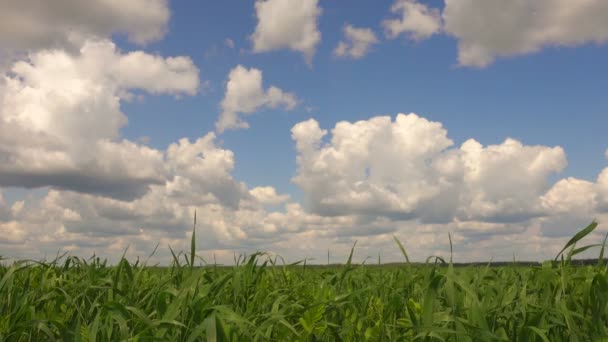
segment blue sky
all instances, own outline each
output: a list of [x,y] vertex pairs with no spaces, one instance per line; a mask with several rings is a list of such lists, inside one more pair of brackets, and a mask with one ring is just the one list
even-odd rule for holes
[[[209,82],[209,88],[194,98],[176,100],[171,97],[149,98],[143,103],[126,104],[125,109],[131,122],[123,131],[126,137],[150,136],[152,145],[161,149],[182,136],[194,138],[214,128],[228,72],[237,64],[262,69],[265,81],[297,94],[303,103],[292,112],[267,110],[251,119],[251,128],[246,131],[228,132],[221,137],[225,145],[239,156],[235,176],[253,186],[273,184],[283,191],[295,194],[298,190],[288,181],[295,172],[294,145],[288,130],[297,122],[313,117],[327,128],[342,120],[355,121],[378,115],[394,115],[399,112],[415,112],[445,125],[456,144],[472,137],[484,144],[501,143],[507,136],[519,139],[527,144],[560,145],[567,152],[569,163],[563,174],[593,180],[606,163],[603,155],[608,145],[602,138],[604,127],[608,127],[608,102],[605,98],[608,81],[607,46],[590,43],[576,48],[548,48],[533,54],[502,59],[483,69],[457,66],[457,39],[441,35],[418,43],[403,38],[381,42],[362,60],[340,60],[331,55],[342,35],[341,28],[345,23],[372,28],[381,35],[381,21],[389,17],[392,1],[358,1],[346,6],[333,2],[324,3],[319,22],[322,39],[311,68],[307,67],[300,54],[290,51],[277,51],[264,54],[252,54],[250,37],[256,22],[253,3],[238,1],[214,3],[198,3],[176,2],[171,4],[172,17],[167,35],[163,40],[147,46],[145,50],[166,55],[188,55],[201,68],[201,79]],[[225,45],[226,38],[235,41],[234,49]],[[129,50],[133,45],[123,41],[121,47]],[[442,6],[441,1],[434,1],[429,6]]]
[[[79,21],[51,11],[40,13],[38,2],[5,7],[0,19],[41,24],[30,30],[0,25],[0,63],[4,77],[0,92],[5,100],[0,111],[6,142],[0,141],[0,159],[8,165],[0,173],[0,230],[13,237],[4,242],[15,256],[27,255],[26,250],[67,249],[82,254],[132,245],[134,254],[143,253],[151,239],[179,245],[189,235],[185,225],[194,209],[210,214],[207,223],[212,238],[202,244],[206,252],[229,256],[233,251],[270,250],[293,258],[314,256],[324,249],[346,250],[354,239],[364,239],[362,254],[390,248],[390,234],[417,235],[425,250],[442,251],[444,231],[456,232],[464,259],[505,258],[516,251],[524,258],[545,258],[584,222],[605,216],[608,203],[607,139],[604,132],[608,124],[608,19],[603,1],[590,1],[587,7],[567,1],[523,1],[513,4],[474,1],[354,0],[347,4],[326,0],[276,0],[200,2],[154,0],[145,6],[143,0],[132,0],[129,6],[107,7],[100,1],[88,8],[66,0]],[[357,31],[352,41],[365,45],[360,55],[338,55],[335,48],[346,39],[346,24]],[[250,126],[220,129],[216,124],[226,112],[234,112]],[[239,87],[247,81],[236,76],[240,65],[242,78],[258,71],[262,79],[251,94]],[[8,131],[41,136],[41,144],[31,148],[23,139],[9,137]],[[41,236],[65,236],[51,241],[25,237],[41,229]],[[280,90],[276,104],[267,92],[272,85]],[[70,61],[60,73],[50,72],[61,61]],[[377,116],[389,116],[392,121],[374,121]],[[106,16],[92,25],[98,11]],[[91,247],[83,242],[101,236]],[[458,166],[445,166],[454,157]],[[87,87],[69,88],[80,81]],[[397,113],[414,114],[397,119]],[[374,41],[366,46],[363,36]],[[50,223],[40,226],[42,216]],[[496,256],[483,249],[494,248]],[[508,137],[518,144],[504,143]],[[181,58],[179,66],[170,59]]]

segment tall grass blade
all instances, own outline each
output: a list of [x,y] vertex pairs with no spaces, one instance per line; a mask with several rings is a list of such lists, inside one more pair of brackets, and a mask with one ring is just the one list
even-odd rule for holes
[[450,256],[449,263],[452,264],[453,260],[453,246],[452,241],[451,234],[452,233],[448,232],[449,243],[450,247]]
[[564,251],[573,245],[592,232],[598,225],[597,221],[593,221],[593,222],[573,236],[556,256],[553,262],[557,262],[558,258],[562,255]]
[[190,265],[191,270],[194,266],[195,257],[196,249],[196,209],[194,212],[194,221],[192,234],[191,239],[191,246]]
[[600,252],[600,254],[598,260],[598,265],[600,265],[603,263],[605,247],[606,247],[606,243],[608,238],[608,233],[607,233],[604,238]]
[[349,269],[352,263],[352,260],[355,247],[356,247],[357,241],[355,241],[352,248],[351,249],[346,265]]
[[403,245],[398,238],[394,235],[393,234],[393,238],[400,250],[405,259],[407,264],[411,263],[410,262],[409,258],[405,249]]

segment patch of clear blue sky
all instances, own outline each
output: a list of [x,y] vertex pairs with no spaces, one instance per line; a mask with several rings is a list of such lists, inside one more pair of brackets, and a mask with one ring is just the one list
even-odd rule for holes
[[[561,175],[593,180],[607,163],[603,154],[608,146],[608,46],[589,45],[573,48],[548,48],[538,53],[499,60],[483,69],[457,67],[457,41],[451,37],[438,35],[419,43],[403,39],[386,40],[379,22],[390,16],[391,0],[350,0],[347,7],[343,1],[320,1],[323,11],[319,27],[323,35],[310,69],[300,54],[286,50],[252,55],[249,37],[256,25],[253,1],[225,0],[221,1],[171,1],[172,17],[166,39],[143,48],[166,56],[189,55],[200,69],[202,82],[209,81],[211,86],[200,95],[176,100],[168,96],[146,96],[145,102],[124,104],[123,108],[131,123],[122,132],[131,139],[149,135],[153,147],[163,148],[182,137],[194,139],[214,130],[228,72],[238,64],[263,70],[265,86],[274,85],[297,94],[303,104],[292,112],[264,111],[247,118],[251,126],[248,130],[229,131],[218,137],[224,147],[234,151],[236,162],[234,176],[251,186],[271,185],[300,199],[299,189],[289,182],[295,173],[295,149],[289,131],[295,123],[313,117],[325,128],[331,128],[340,120],[356,121],[382,114],[392,116],[400,112],[415,112],[429,119],[442,122],[457,145],[469,138],[474,138],[484,144],[500,143],[507,137],[517,138],[526,144],[558,145],[566,149],[569,165]],[[344,23],[373,29],[382,41],[364,58],[356,61],[335,59],[331,54],[341,37]],[[118,37],[119,45],[127,51],[136,48]],[[236,49],[229,49],[223,43],[227,37],[236,43]],[[442,7],[442,1],[432,1],[431,6]]]

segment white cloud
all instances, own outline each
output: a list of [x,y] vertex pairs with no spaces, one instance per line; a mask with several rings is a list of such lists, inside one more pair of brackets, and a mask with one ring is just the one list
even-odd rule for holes
[[481,144],[471,139],[462,144],[459,151],[464,167],[464,184],[467,188],[470,195],[461,209],[467,219],[484,220],[522,220],[532,216],[543,215],[539,205],[539,198],[548,188],[548,176],[561,171],[567,165],[565,153],[561,147],[527,146],[513,139],[506,139],[501,145],[490,145],[484,148]]
[[396,0],[391,9],[392,13],[402,16],[397,19],[390,19],[384,20],[382,24],[385,30],[386,36],[391,39],[396,38],[402,34],[413,40],[420,40],[425,39],[441,31],[441,17],[438,9],[429,8],[425,5],[419,3],[415,0]]
[[[120,250],[131,244],[130,256],[148,254],[156,243],[161,243],[160,260],[165,263],[171,258],[165,245],[169,244],[178,249],[183,248],[191,230],[192,216],[196,209],[198,213],[199,240],[199,247],[202,251],[227,249],[248,251],[276,241],[289,229],[295,231],[301,227],[297,222],[291,222],[289,227],[285,216],[298,217],[303,214],[294,210],[270,215],[263,209],[264,205],[276,205],[286,201],[289,196],[277,194],[273,187],[258,187],[250,190],[241,182],[236,181],[230,174],[234,164],[233,153],[215,145],[215,134],[210,133],[192,142],[185,139],[170,145],[163,153],[170,175],[163,183],[151,185],[149,191],[139,198],[131,199],[118,199],[60,190],[52,190],[41,200],[19,202],[21,207],[6,213],[0,222],[0,232],[4,232],[5,238],[0,240],[3,250],[14,251],[16,255],[39,258],[41,253],[67,249],[79,255],[89,255],[96,251],[98,255],[115,259],[114,250]],[[0,202],[0,209],[7,207]]]
[[[429,178],[430,169],[425,160],[428,156],[436,154],[452,144],[441,124],[430,122],[415,115],[398,115],[395,122],[391,122],[390,117],[376,117],[369,120],[352,123],[343,121],[338,123],[332,131],[331,142],[321,147],[320,140],[325,134],[313,119],[295,126],[292,131],[298,152],[298,172],[294,180],[302,189],[314,212],[325,214],[350,214],[355,213],[375,214],[410,214],[420,202],[432,197],[437,190],[432,178]],[[394,164],[394,160],[400,160],[398,166]]]
[[583,213],[590,213],[597,207],[597,195],[594,183],[570,177],[558,181],[541,199],[543,204],[550,212],[562,214],[585,212]]
[[347,57],[355,59],[358,59],[366,55],[369,51],[372,45],[378,43],[379,41],[372,30],[368,28],[357,28],[349,24],[346,24],[343,29],[345,37],[345,40],[339,42],[338,46],[334,50],[334,55],[341,57]]
[[114,0],[53,0],[52,4],[45,0],[24,0],[22,1],[1,1],[0,6],[0,44],[4,49],[25,50],[34,50],[57,47],[78,47],[85,39],[93,37],[102,38],[117,33],[127,34],[128,39],[136,43],[142,44],[162,38],[165,33],[170,14],[167,0],[132,0],[128,1]]
[[312,211],[324,215],[355,215],[384,216],[396,219],[420,219],[433,222],[447,222],[455,218],[468,221],[498,222],[519,221],[542,215],[539,198],[547,189],[547,176],[563,169],[566,165],[565,154],[560,147],[528,146],[509,138],[503,144],[484,147],[474,140],[468,140],[459,148],[450,148],[453,143],[440,123],[429,121],[414,114],[399,114],[393,122],[390,117],[377,117],[353,123],[339,122],[332,131],[331,140],[323,145],[321,139],[327,134],[313,119],[293,126],[292,135],[296,142],[298,170],[293,180],[303,190],[307,204]]
[[[11,238],[11,243],[31,244],[36,244],[39,251],[68,247],[84,253],[93,252],[86,246],[97,247],[102,251],[118,241],[133,243],[136,251],[140,253],[157,242],[170,241],[174,244],[182,242],[191,228],[192,214],[196,208],[199,212],[199,223],[205,230],[205,243],[214,243],[218,245],[230,245],[233,241],[245,238],[244,225],[250,226],[260,215],[261,206],[243,183],[235,181],[230,174],[234,165],[233,152],[217,147],[213,132],[192,142],[185,139],[170,145],[166,151],[153,150],[163,156],[168,175],[162,182],[150,185],[150,190],[138,198],[120,199],[53,189],[40,201],[17,202],[10,210],[3,210],[7,207],[2,200],[0,207],[2,214],[0,232],[11,229],[16,237],[28,236],[25,240]],[[0,245],[9,243],[0,239]]]
[[272,187],[268,186],[262,187],[256,187],[250,190],[251,195],[258,201],[263,204],[276,205],[286,202],[290,196],[285,194],[277,194],[276,189]]
[[600,211],[608,213],[608,166],[600,173],[596,181],[598,194],[598,205]]
[[249,193],[245,185],[234,180],[230,174],[234,166],[234,156],[231,150],[221,149],[215,145],[215,133],[210,133],[192,143],[183,137],[178,143],[171,144],[167,150],[167,164],[173,179],[166,184],[167,191],[170,196],[180,198],[190,205],[204,204],[210,202],[233,208],[238,207],[240,199],[249,199]]
[[536,52],[546,47],[559,46],[575,46],[587,43],[604,43],[608,41],[608,2],[601,0],[585,0],[581,1],[559,0],[513,1],[489,0],[446,0],[443,15],[446,32],[458,39],[458,58],[460,64],[466,66],[483,67],[493,62],[495,58],[513,56]]
[[[401,261],[400,252],[391,239],[394,233],[402,240],[412,259],[422,261],[430,254],[446,256],[449,251],[447,232],[452,232],[456,261],[510,260],[513,254],[519,259],[551,259],[576,229],[596,217],[602,222],[608,219],[600,210],[608,198],[608,167],[592,183],[567,177],[550,187],[546,178],[566,166],[565,155],[560,147],[529,146],[508,138],[501,144],[484,146],[472,139],[454,147],[443,125],[413,114],[394,117],[376,117],[354,123],[340,122],[329,133],[313,119],[296,124],[291,131],[296,143],[298,170],[295,180],[305,195],[305,204],[294,203],[270,185],[251,188],[231,176],[236,164],[233,152],[219,146],[213,132],[194,140],[181,139],[163,150],[149,150],[163,162],[165,175],[157,182],[149,185],[150,190],[138,198],[112,198],[94,193],[80,193],[53,188],[40,200],[28,198],[7,205],[0,192],[0,245],[5,256],[39,258],[46,253],[54,256],[59,248],[81,256],[97,255],[115,260],[130,245],[128,257],[145,256],[160,242],[159,250],[152,261],[165,264],[171,261],[167,244],[178,250],[187,250],[194,209],[198,215],[198,253],[210,261],[216,255],[219,262],[232,263],[233,253],[263,250],[279,254],[291,261],[314,256],[314,262],[324,263],[329,249],[332,262],[344,262],[354,241],[358,240],[354,259],[358,262],[382,252],[382,261]],[[126,159],[116,164],[129,163]]]
[[24,241],[26,236],[24,230],[21,228],[19,223],[15,221],[8,222],[0,222],[0,244],[10,245],[13,244],[20,244]]
[[601,226],[604,221],[601,216],[602,211],[606,211],[608,202],[604,202],[602,187],[601,173],[596,183],[570,177],[558,181],[553,186],[541,199],[543,205],[546,209],[547,215],[541,219],[541,224],[542,234],[546,236],[571,236],[578,230],[589,223],[593,219],[600,219]]
[[286,48],[302,53],[308,64],[311,64],[317,45],[321,39],[321,34],[317,27],[318,19],[322,12],[321,8],[318,5],[318,0],[257,0],[255,5],[258,22],[255,30],[251,37],[254,52],[264,52]]
[[162,182],[164,175],[162,154],[145,146],[120,139],[119,130],[128,122],[120,107],[120,102],[131,98],[129,91],[136,89],[155,94],[195,94],[198,88],[198,70],[188,57],[172,57],[166,58],[141,52],[121,53],[111,41],[87,41],[77,55],[73,55],[61,50],[45,50],[30,54],[27,59],[15,63],[9,72],[3,75],[3,86],[0,106],[0,185],[30,187],[51,186],[85,192],[100,193],[116,197],[137,197],[146,191],[148,184]]
[[226,38],[224,41],[225,46],[231,49],[233,49],[235,47],[235,43],[234,42],[231,38]]
[[221,107],[222,111],[216,125],[218,131],[222,132],[227,129],[235,129],[248,128],[249,126],[246,122],[242,120],[239,114],[250,114],[263,108],[284,108],[291,111],[297,105],[298,101],[296,97],[293,93],[286,92],[272,85],[264,91],[261,70],[254,68],[248,69],[239,65],[229,72],[225,96],[221,103]]

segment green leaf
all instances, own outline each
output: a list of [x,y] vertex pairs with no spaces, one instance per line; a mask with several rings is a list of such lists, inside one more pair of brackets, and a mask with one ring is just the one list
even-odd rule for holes
[[547,336],[546,335],[546,331],[533,326],[528,326],[527,328],[534,332],[537,335],[545,342],[551,342]]
[[393,238],[394,240],[397,244],[401,251],[401,252],[405,259],[408,264],[410,263],[410,261],[405,249],[403,245],[398,238],[394,235],[393,234]]
[[605,248],[606,247],[606,243],[608,238],[608,234],[607,232],[603,241],[602,246],[598,260],[598,265],[601,265],[603,261]]
[[580,231],[572,238],[571,238],[568,242],[556,256],[554,260],[556,263],[560,255],[562,255],[565,250],[571,246],[575,244],[590,233],[597,227],[598,223],[594,221],[586,227]]
[[194,264],[196,249],[196,209],[194,212],[194,221],[192,234],[191,241],[191,251],[190,262],[190,266],[191,270],[194,266]]

